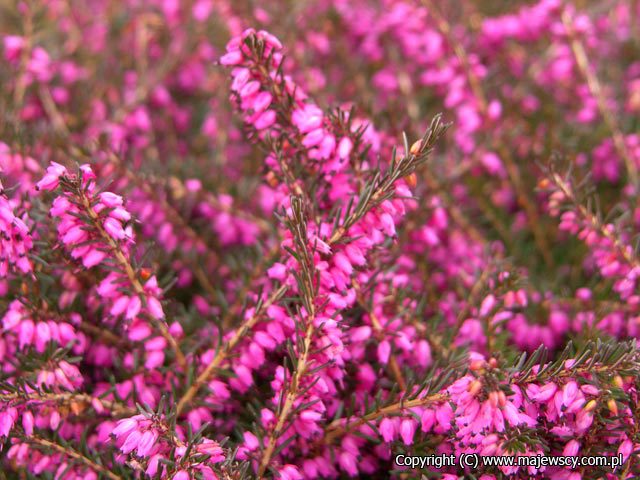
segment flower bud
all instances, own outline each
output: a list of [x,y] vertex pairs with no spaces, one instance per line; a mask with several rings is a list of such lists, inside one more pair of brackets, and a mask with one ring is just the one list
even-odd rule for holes
[[620,375],[616,375],[613,379],[613,384],[619,388],[623,388],[624,384],[624,382],[621,376]]
[[413,155],[417,155],[420,153],[422,146],[422,140],[419,140],[413,143],[413,144],[410,148],[410,153]]
[[479,391],[481,390],[482,386],[482,382],[476,379],[477,380],[475,380],[469,384],[468,391],[472,396],[476,396]]
[[474,371],[478,371],[485,367],[485,361],[483,360],[475,360],[471,362],[470,363],[470,367],[469,365],[470,370]]

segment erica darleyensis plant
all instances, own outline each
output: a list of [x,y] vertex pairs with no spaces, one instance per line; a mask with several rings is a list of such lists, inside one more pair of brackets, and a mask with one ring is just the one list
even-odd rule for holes
[[640,311],[639,194],[640,31],[633,19],[640,15],[639,2],[463,2],[339,0],[260,2],[219,0],[122,2],[0,1],[0,478],[211,480],[215,479],[468,478],[630,479],[640,477],[640,419],[638,411]]

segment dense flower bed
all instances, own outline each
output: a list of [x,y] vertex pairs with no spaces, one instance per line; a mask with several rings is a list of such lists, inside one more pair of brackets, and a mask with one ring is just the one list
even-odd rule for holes
[[[326,0],[263,2],[219,0],[57,1],[0,1],[0,469],[12,478],[97,479],[392,478],[544,478],[557,479],[636,478],[640,475],[639,352],[634,340],[640,335],[639,175],[640,52],[639,1],[448,2],[397,0]],[[606,457],[623,459],[615,470],[606,466],[442,465],[413,469],[397,462],[398,455]]]

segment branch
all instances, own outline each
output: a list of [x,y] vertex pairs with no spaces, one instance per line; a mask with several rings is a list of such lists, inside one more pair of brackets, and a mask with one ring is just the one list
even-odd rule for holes
[[312,255],[308,247],[307,222],[304,210],[305,205],[302,197],[291,197],[291,203],[292,215],[285,220],[287,227],[291,232],[296,253],[295,258],[299,264],[298,289],[302,305],[306,311],[306,316],[300,315],[301,323],[307,324],[302,342],[298,341],[298,359],[292,359],[294,366],[293,376],[288,386],[288,392],[279,412],[276,424],[268,437],[268,441],[261,458],[258,470],[258,478],[262,478],[271,461],[278,441],[282,434],[293,411],[296,400],[303,394],[300,390],[302,380],[308,371],[311,361],[309,357],[315,330],[316,307],[315,303],[318,293],[314,280],[317,272]]
[[73,404],[82,403],[93,406],[93,402],[97,401],[102,405],[114,416],[131,416],[137,413],[135,409],[122,404],[118,402],[106,400],[91,396],[87,394],[69,392],[63,393],[54,393],[38,392],[30,393],[17,391],[12,393],[0,393],[0,401],[5,402],[10,402],[14,400],[21,400],[27,402],[31,401],[52,402],[56,402],[62,404],[70,404],[73,410]]
[[[510,181],[516,193],[518,203],[525,211],[537,246],[546,264],[552,267],[553,261],[547,239],[540,225],[538,210],[528,195],[518,168],[511,154],[510,149],[497,137],[495,147],[505,164]],[[488,107],[487,97],[480,81],[471,68],[465,48],[452,34],[450,25],[436,8],[431,0],[423,0],[429,11],[436,21],[438,27],[447,38],[450,43],[464,70],[471,88],[478,102],[478,108],[482,114],[486,114]]]
[[571,23],[571,19],[568,12],[565,10],[562,15],[562,20],[567,32],[575,59],[580,71],[586,80],[591,94],[595,99],[597,103],[599,111],[612,135],[614,146],[619,155],[623,158],[631,181],[634,187],[638,187],[638,174],[637,167],[628,149],[618,124],[615,117],[609,109],[600,83],[596,75],[591,68],[586,52],[582,43],[577,37]]
[[262,455],[258,471],[258,478],[262,478],[269,465],[278,441],[292,412],[295,402],[298,397],[299,389],[302,379],[308,370],[309,362],[309,354],[314,331],[313,318],[307,318],[308,326],[305,333],[303,350],[297,364],[285,401],[281,410],[275,427],[269,436],[268,443]]
[[[80,198],[84,207],[104,241],[111,247],[116,260],[127,276],[135,292],[143,298],[146,296],[144,289],[138,278],[131,264],[116,241],[105,231],[98,215],[93,208],[90,200],[82,189],[80,191]],[[177,361],[181,368],[186,370],[187,366],[186,360],[175,339],[169,332],[167,327],[164,322],[151,317],[152,321],[169,344],[173,350]]]
[[554,172],[551,177],[551,179],[569,201],[573,203],[582,217],[590,226],[596,230],[604,237],[610,241],[624,260],[631,266],[635,268],[640,268],[640,260],[637,256],[633,254],[633,249],[624,243],[615,232],[609,229],[586,207],[578,201],[570,185],[558,174]]
[[177,405],[176,411],[179,416],[187,405],[193,398],[204,384],[209,382],[214,377],[214,373],[228,356],[244,336],[248,334],[267,308],[276,302],[286,292],[287,286],[283,285],[275,291],[274,291],[266,302],[259,304],[252,316],[248,319],[238,328],[230,339],[218,349],[213,360],[197,378],[180,399]]
[[325,430],[325,435],[324,439],[326,444],[331,444],[333,440],[342,436],[365,424],[384,416],[394,415],[408,408],[421,407],[435,403],[446,401],[448,397],[444,394],[438,393],[421,398],[405,401],[400,401],[385,407],[377,408],[374,412],[358,418],[351,422],[347,421],[344,425],[341,419],[335,419]]
[[386,200],[393,198],[395,191],[395,183],[400,179],[414,173],[418,166],[427,160],[436,142],[444,133],[449,125],[442,123],[441,115],[436,115],[432,121],[430,126],[422,139],[417,142],[410,150],[405,136],[405,154],[397,161],[395,157],[395,150],[390,168],[383,175],[379,173],[366,185],[360,194],[358,203],[352,214],[348,215],[340,226],[335,229],[328,242],[330,246],[339,242],[347,233],[349,229],[372,209]]
[[29,437],[25,437],[25,441],[51,449],[56,451],[85,465],[90,468],[95,472],[102,474],[111,480],[123,480],[123,478],[105,467],[95,462],[81,453],[69,447],[63,446],[39,436],[34,435]]

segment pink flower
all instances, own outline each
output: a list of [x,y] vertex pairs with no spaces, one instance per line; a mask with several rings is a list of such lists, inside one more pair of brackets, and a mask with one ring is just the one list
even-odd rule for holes
[[234,51],[231,51],[227,53],[220,58],[220,64],[227,66],[237,65],[243,62],[243,57],[242,53],[238,50]]
[[244,445],[251,451],[255,450],[259,447],[259,443],[258,439],[253,433],[249,432],[244,432],[243,436],[244,438]]
[[159,319],[164,319],[164,312],[162,306],[160,302],[157,298],[153,297],[146,297],[146,301],[149,312],[154,318]]
[[122,197],[111,192],[104,192],[100,194],[100,200],[106,207],[110,208],[114,208],[123,205],[123,201]]
[[384,364],[388,363],[391,351],[391,347],[389,342],[385,340],[378,345],[378,358],[379,362]]
[[320,131],[319,128],[322,124],[324,116],[322,110],[313,105],[307,105],[300,109],[294,111],[292,115],[292,122],[297,126],[301,133],[306,133],[313,130]]
[[213,463],[219,463],[225,460],[225,456],[223,450],[217,442],[212,441],[208,439],[203,439],[201,443],[196,446],[196,450],[200,453],[204,454],[209,456],[208,462]]
[[343,137],[340,141],[337,148],[337,152],[339,157],[344,160],[348,158],[353,148],[353,143],[349,137]]
[[142,437],[142,433],[138,430],[134,430],[129,433],[120,449],[123,453],[127,454],[135,449],[139,448]]
[[580,447],[580,444],[575,440],[570,440],[565,446],[563,450],[563,455],[566,456],[576,456],[579,451]]
[[15,408],[11,407],[5,410],[0,411],[0,437],[7,437],[15,422],[17,418],[17,412]]
[[125,238],[126,234],[122,225],[119,221],[113,218],[109,217],[104,220],[104,227],[107,233],[113,238],[117,240],[121,240]]
[[339,458],[339,462],[341,467],[349,476],[354,477],[358,475],[357,460],[353,454],[349,452],[342,452]]
[[100,264],[107,256],[106,252],[95,249],[90,249],[84,256],[82,261],[84,266],[87,268],[90,268]]
[[274,124],[276,119],[276,115],[275,111],[271,110],[267,110],[260,114],[258,118],[255,120],[254,125],[257,130],[262,130],[270,127]]
[[400,435],[405,445],[412,445],[414,440],[414,436],[416,428],[416,422],[412,419],[405,419],[401,421],[400,430]]
[[172,480],[190,480],[190,476],[188,472],[184,470],[181,470],[177,472],[172,476]]
[[388,418],[384,418],[380,423],[379,428],[381,434],[385,442],[391,442],[395,437],[396,433],[396,429],[395,424],[392,420]]
[[287,464],[278,469],[279,478],[283,480],[302,480],[303,477],[296,466],[289,464]]
[[141,438],[137,447],[137,455],[141,457],[148,456],[149,451],[150,452],[158,438],[158,434],[152,430],[148,430],[143,433]]
[[118,421],[117,426],[114,428],[112,433],[118,438],[124,437],[136,429],[138,425],[138,420],[135,417],[123,419]]
[[127,305],[126,312],[126,318],[130,320],[136,317],[139,313],[142,307],[142,304],[140,299],[137,295],[130,298]]
[[23,37],[12,35],[6,35],[3,39],[4,48],[5,56],[6,60],[10,62],[16,62],[19,58],[22,49],[25,42]]
[[480,307],[479,313],[478,313],[480,317],[484,317],[488,315],[494,307],[496,302],[495,296],[491,294],[484,299]]
[[34,423],[35,422],[33,414],[29,411],[25,411],[22,415],[22,425],[26,435],[29,436],[33,435]]
[[67,172],[65,167],[53,161],[47,169],[47,173],[36,185],[36,189],[41,190],[46,190],[48,191],[56,189],[58,186],[60,177],[66,174]]

